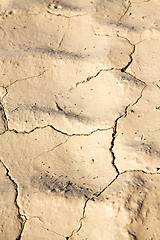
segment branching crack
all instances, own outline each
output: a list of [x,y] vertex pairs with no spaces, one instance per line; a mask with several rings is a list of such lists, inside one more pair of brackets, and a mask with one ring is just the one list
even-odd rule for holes
[[127,170],[123,172],[120,173],[118,169],[118,168],[115,163],[116,157],[115,153],[113,149],[114,149],[115,140],[117,136],[118,130],[117,131],[118,125],[118,123],[120,119],[127,117],[128,109],[131,106],[133,106],[138,103],[138,102],[142,97],[143,92],[147,85],[142,81],[145,86],[144,87],[141,92],[140,96],[136,99],[136,101],[131,104],[131,103],[127,106],[126,107],[124,113],[115,120],[115,123],[113,129],[112,137],[111,146],[109,150],[112,156],[112,164],[114,167],[117,173],[116,177],[104,188],[97,194],[93,194],[93,196],[87,199],[85,202],[83,209],[83,214],[81,219],[80,220],[80,224],[79,228],[75,231],[76,230],[73,230],[71,235],[65,239],[70,239],[70,237],[71,237],[78,232],[79,232],[82,227],[83,223],[83,219],[85,218],[86,208],[88,201],[95,201],[93,200],[97,198],[105,191],[117,180],[120,175],[130,172],[141,172],[144,174],[151,174],[149,175],[155,174],[159,174],[160,176],[160,173],[148,173],[143,170]]
[[80,224],[79,228],[77,230],[73,230],[70,236],[65,238],[67,239],[65,240],[67,240],[71,239],[73,235],[79,232],[82,227],[83,221],[83,220],[85,217],[86,207],[89,200],[93,199],[94,198],[89,198],[85,201],[84,205],[81,219],[79,220]]
[[83,226],[83,219],[87,218],[86,217],[86,211],[87,203],[90,201],[95,201],[95,199],[96,199],[110,187],[119,177],[119,176],[127,173],[140,172],[144,174],[151,175],[160,175],[160,173],[148,173],[143,170],[127,170],[125,171],[120,173],[120,171],[113,180],[103,189],[97,194],[93,194],[93,197],[88,198],[85,202],[83,209],[83,213],[82,218],[78,221],[80,221],[80,225],[78,229],[77,230],[73,230],[71,235],[68,237],[66,237],[66,240],[68,239],[68,240],[75,234],[80,231]]
[[22,232],[23,232],[26,221],[27,218],[23,215],[23,217],[20,212],[20,208],[17,201],[18,197],[18,186],[12,177],[9,173],[9,169],[8,168],[4,163],[2,160],[0,160],[1,164],[2,164],[6,171],[6,175],[12,183],[14,187],[15,191],[15,197],[14,202],[18,212],[17,217],[20,223],[21,228],[20,231],[20,232],[17,238],[16,239],[16,240],[20,240],[22,236]]
[[125,72],[128,67],[130,66],[133,61],[133,54],[135,53],[136,45],[140,43],[141,41],[135,44],[132,43],[128,38],[121,36],[117,33],[112,35],[106,34],[97,34],[95,31],[93,26],[91,25],[92,30],[95,36],[103,36],[112,37],[116,37],[124,39],[133,47],[133,49],[129,56],[130,56],[130,61],[127,63],[128,64],[120,69],[114,68],[114,67],[109,70],[111,70],[115,69],[120,70],[123,72]]
[[[139,82],[143,83],[145,85],[147,84],[143,81],[139,79],[135,76],[129,73],[130,72],[124,72],[127,71],[126,70],[129,66],[131,63],[130,61],[124,68],[119,68],[121,69],[117,68],[113,67],[114,68],[104,69],[100,69],[96,74],[91,76],[84,80],[80,82],[78,82],[76,83],[76,87],[77,87],[81,84],[89,82],[90,80],[97,77],[101,72],[105,71],[108,72],[106,71],[111,71],[115,70],[123,72],[128,75],[134,78]],[[71,88],[70,92],[71,91],[75,88]],[[131,54],[132,55],[134,51],[134,49]]]
[[77,230],[73,230],[70,236],[65,238],[67,239],[65,240],[69,239],[67,240],[71,239],[72,236],[80,231],[83,226],[83,219],[85,219],[86,215],[85,217],[87,204],[89,201],[95,201],[95,199],[99,197],[104,191],[114,183],[117,178],[118,178],[119,174],[117,174],[117,175],[106,187],[97,194],[93,194],[93,196],[87,199],[84,204],[82,215],[81,219],[79,220],[80,224],[78,229]]
[[132,106],[136,105],[141,98],[142,98],[143,92],[146,87],[146,85],[145,85],[141,92],[139,97],[138,97],[134,103],[130,104],[127,106],[126,107],[123,115],[122,115],[115,120],[115,122],[113,130],[112,137],[111,146],[109,150],[112,156],[112,164],[114,167],[118,175],[119,173],[119,172],[118,168],[115,163],[116,157],[115,153],[113,149],[114,149],[115,140],[117,136],[118,130],[117,131],[118,125],[118,123],[120,119],[127,117],[128,108],[131,106]]

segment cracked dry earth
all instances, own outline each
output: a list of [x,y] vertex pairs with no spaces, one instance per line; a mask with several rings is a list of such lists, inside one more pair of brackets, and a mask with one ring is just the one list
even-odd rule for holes
[[0,0],[0,142],[0,240],[123,240],[160,240],[160,97],[160,1],[156,0],[61,0],[57,1],[41,0]]

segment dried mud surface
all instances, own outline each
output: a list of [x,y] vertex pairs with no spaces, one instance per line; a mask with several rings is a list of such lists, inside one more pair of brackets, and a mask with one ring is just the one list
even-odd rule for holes
[[160,70],[159,66],[160,56],[160,2],[156,0],[59,0],[55,1],[43,0],[0,0],[0,148],[0,178],[1,182],[0,191],[0,240],[107,240],[160,240],[160,235],[160,117]]

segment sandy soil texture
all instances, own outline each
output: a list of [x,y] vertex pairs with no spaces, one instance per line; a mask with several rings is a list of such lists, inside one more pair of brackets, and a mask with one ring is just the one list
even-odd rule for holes
[[160,240],[160,103],[160,1],[155,0],[14,0],[0,0],[0,183],[0,240]]

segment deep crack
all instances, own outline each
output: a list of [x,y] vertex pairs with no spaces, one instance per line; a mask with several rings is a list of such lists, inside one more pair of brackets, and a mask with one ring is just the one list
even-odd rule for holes
[[112,164],[114,167],[118,175],[120,174],[120,173],[117,166],[116,167],[115,159],[116,161],[116,156],[114,150],[115,140],[117,136],[118,130],[117,131],[118,125],[118,123],[121,118],[123,118],[127,117],[128,108],[131,106],[133,106],[137,104],[142,97],[143,92],[146,87],[146,83],[145,85],[141,92],[139,97],[136,100],[136,101],[131,104],[130,104],[127,106],[126,107],[124,113],[125,114],[123,114],[115,120],[115,123],[113,129],[112,137],[111,146],[109,150],[112,156]]
[[130,60],[126,66],[121,69],[121,72],[125,72],[129,66],[130,66],[133,61],[133,55],[135,52],[135,45],[133,45],[133,49],[130,55],[128,56],[130,56]]
[[19,221],[21,227],[20,232],[16,239],[16,240],[20,240],[21,239],[24,228],[26,221],[27,218],[24,215],[25,221],[23,218],[20,212],[20,208],[17,202],[18,196],[18,186],[14,180],[9,173],[9,169],[7,167],[3,162],[1,159],[0,161],[5,169],[6,171],[6,175],[12,183],[14,187],[15,191],[15,197],[14,202],[18,212],[17,217]]
[[117,136],[118,121],[123,117],[125,118],[127,115],[127,111],[130,105],[130,103],[125,109],[125,110],[124,114],[119,117],[115,120],[115,122],[113,130],[112,137],[111,146],[109,150],[112,156],[112,164],[114,167],[118,175],[119,175],[119,171],[115,163],[116,158],[115,153],[113,149],[114,149],[115,140]]
[[2,119],[4,123],[4,127],[5,131],[8,131],[8,122],[7,118],[4,107],[1,101],[0,103],[0,108]]
[[[79,228],[75,231],[76,230],[73,230],[71,235],[68,237],[65,238],[69,240],[74,234],[75,234],[80,231],[83,226],[83,220],[86,216],[85,215],[86,211],[87,203],[92,200],[93,201],[97,198],[109,188],[119,177],[120,176],[127,173],[138,172],[140,172],[144,174],[151,175],[160,175],[160,173],[148,173],[142,170],[127,170],[125,171],[120,173],[120,171],[117,175],[105,188],[100,191],[97,195],[87,199],[85,202],[83,209],[83,215],[81,219],[80,220],[80,224]],[[132,233],[131,235],[133,236]]]
[[57,102],[55,104],[58,110],[59,111],[63,112],[64,110],[59,106]]
[[[127,117],[128,109],[131,106],[133,106],[139,102],[139,101],[142,97],[143,92],[147,85],[147,84],[142,81],[144,85],[145,85],[141,92],[140,96],[131,104],[127,105],[123,114],[116,119],[115,122],[113,129],[112,137],[111,146],[109,150],[112,156],[112,164],[114,167],[117,173],[116,177],[104,188],[97,194],[94,197],[94,193],[92,197],[87,199],[85,202],[83,209],[83,214],[81,219],[80,220],[80,224],[79,228],[75,231],[76,230],[73,230],[69,238],[68,236],[66,239],[70,239],[73,235],[80,231],[81,227],[82,229],[83,220],[85,217],[86,208],[88,201],[93,200],[93,202],[95,198],[97,198],[105,191],[117,180],[119,176],[128,172],[141,172],[145,174],[155,174],[153,173],[146,173],[145,171],[141,170],[131,170],[125,171],[121,173],[119,172],[118,168],[115,163],[116,157],[114,150],[115,140],[116,139],[118,130],[117,131],[118,125],[118,123],[121,118],[123,118]],[[156,174],[160,174],[160,173],[154,173]]]
[[129,231],[128,230],[129,235],[133,237],[134,240],[138,240],[134,233],[132,233]]

